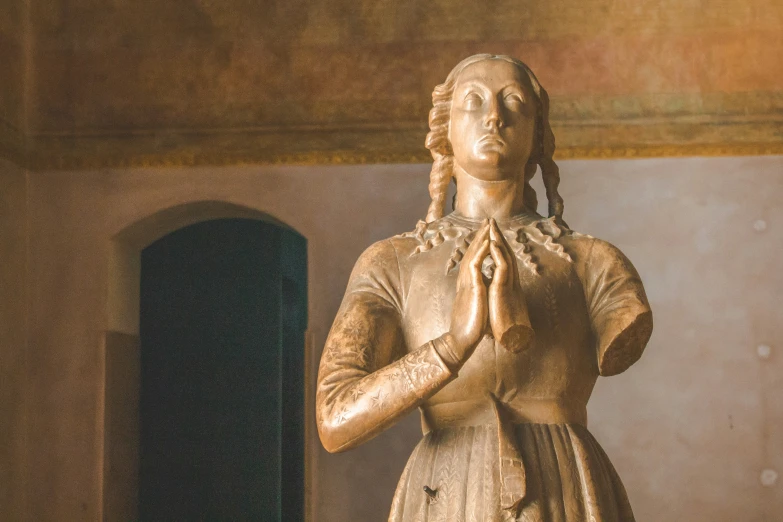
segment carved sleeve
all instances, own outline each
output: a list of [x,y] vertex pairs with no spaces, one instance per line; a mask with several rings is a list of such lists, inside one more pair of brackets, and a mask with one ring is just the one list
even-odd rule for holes
[[349,282],[344,299],[326,342],[319,369],[316,399],[316,411],[319,435],[324,446],[329,452],[339,452],[355,447],[375,436],[419,405],[453,378],[454,374],[438,354],[438,344],[447,343],[448,339],[437,339],[405,355],[400,320],[401,301],[399,271],[393,247],[387,240],[370,247],[359,259]]
[[639,275],[625,255],[609,243],[595,239],[592,243],[588,254],[583,261],[583,280],[587,302],[596,339],[599,371],[601,375],[608,376],[622,373],[640,358],[652,332],[652,313]]

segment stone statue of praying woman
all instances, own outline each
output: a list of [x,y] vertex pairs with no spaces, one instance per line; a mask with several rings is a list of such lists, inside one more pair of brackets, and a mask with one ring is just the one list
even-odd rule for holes
[[[635,520],[624,487],[603,450],[587,429],[586,406],[598,377],[621,373],[640,358],[652,331],[652,315],[639,275],[626,257],[610,243],[570,230],[563,220],[563,200],[558,192],[559,170],[552,158],[556,144],[548,121],[549,97],[527,65],[510,57],[481,54],[462,60],[434,91],[426,145],[434,157],[429,186],[432,201],[426,217],[412,231],[372,244],[357,261],[322,355],[317,386],[317,425],[322,443],[329,452],[341,452],[363,444],[418,407],[424,436],[409,459],[398,485],[388,520],[395,522],[457,521],[626,522]],[[546,189],[549,218],[537,214],[537,195],[529,182],[540,167]],[[453,178],[457,187],[453,213],[444,216],[447,186]]]

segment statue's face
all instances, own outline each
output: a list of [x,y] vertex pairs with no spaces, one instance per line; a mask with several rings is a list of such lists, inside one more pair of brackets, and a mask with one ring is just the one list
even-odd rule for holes
[[531,153],[534,137],[536,108],[534,95],[528,76],[513,64],[504,60],[488,59],[467,66],[460,74],[455,85],[450,116],[449,137],[456,163],[472,176],[487,181],[496,181],[522,175],[523,168]]

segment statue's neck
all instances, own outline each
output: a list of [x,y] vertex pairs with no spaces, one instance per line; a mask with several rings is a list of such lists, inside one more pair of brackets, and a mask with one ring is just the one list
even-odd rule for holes
[[527,210],[524,204],[524,176],[521,174],[510,179],[494,181],[487,181],[479,179],[471,175],[459,166],[455,164],[455,175],[457,186],[455,212],[469,219],[481,220],[487,218],[493,218],[500,222],[507,221],[518,215],[526,212]]

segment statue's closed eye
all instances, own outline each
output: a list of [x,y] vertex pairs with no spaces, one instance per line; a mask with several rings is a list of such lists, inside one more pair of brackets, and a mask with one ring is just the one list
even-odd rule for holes
[[483,98],[476,93],[470,91],[465,97],[463,101],[463,107],[467,110],[473,110],[479,108],[483,102]]
[[503,99],[503,103],[508,110],[514,112],[523,112],[526,105],[524,96],[516,92],[512,92],[505,95]]

